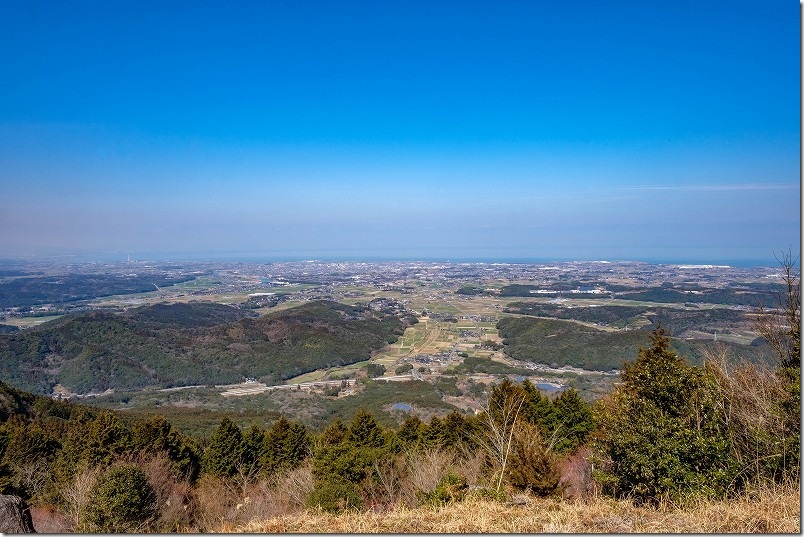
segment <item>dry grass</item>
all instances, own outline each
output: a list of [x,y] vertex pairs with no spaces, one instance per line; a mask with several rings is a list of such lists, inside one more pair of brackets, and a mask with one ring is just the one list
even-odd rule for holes
[[758,490],[737,499],[725,502],[699,500],[683,508],[667,506],[657,508],[639,507],[629,501],[598,498],[581,501],[568,501],[530,498],[524,505],[509,505],[478,500],[472,500],[439,509],[424,508],[408,509],[402,508],[382,513],[353,513],[334,515],[311,510],[259,520],[240,525],[224,524],[216,528],[221,532],[276,533],[565,533],[800,533],[800,491],[798,485]]

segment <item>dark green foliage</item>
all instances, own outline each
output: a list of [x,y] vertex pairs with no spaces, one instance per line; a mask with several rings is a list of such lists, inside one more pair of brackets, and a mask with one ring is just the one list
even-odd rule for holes
[[524,420],[532,424],[539,426],[542,434],[548,434],[548,430],[553,423],[553,406],[549,398],[541,393],[541,391],[533,384],[529,380],[525,380],[520,386],[525,395],[525,402],[522,409],[522,416]]
[[413,365],[409,363],[406,363],[398,367],[394,371],[396,375],[402,375],[407,373],[413,369]]
[[266,432],[260,427],[256,425],[252,425],[242,436],[241,451],[241,459],[238,468],[239,475],[248,479],[256,477],[264,468],[262,461],[263,450],[265,449],[265,440]]
[[27,415],[31,413],[31,409],[36,399],[34,395],[18,389],[0,380],[0,422],[8,420],[10,416],[17,414]]
[[[312,467],[315,484],[314,495],[309,499],[308,504],[316,505],[321,502],[322,507],[342,509],[352,506],[354,498],[351,494],[376,487],[378,465],[392,456],[393,448],[392,443],[393,435],[387,437],[372,414],[362,410],[355,415],[348,429],[338,421],[332,422],[322,434],[313,455]],[[336,493],[342,494],[346,504],[336,503],[333,507],[331,495]]]
[[382,430],[373,414],[362,408],[354,417],[349,429],[347,437],[347,441],[355,446],[362,447],[381,447],[384,443],[384,439],[382,434]]
[[[369,359],[373,351],[384,346],[390,337],[400,335],[407,325],[392,312],[376,311],[364,306],[349,306],[333,302],[315,301],[256,319],[246,318],[224,324],[217,322],[243,316],[236,310],[220,305],[157,305],[119,315],[98,312],[64,317],[36,328],[10,335],[0,335],[0,374],[17,386],[39,393],[50,393],[53,385],[59,383],[76,392],[134,389],[153,385],[167,387],[198,384],[239,382],[245,375],[274,382],[317,369],[349,364]],[[174,319],[169,315],[176,307],[180,314]]]
[[560,395],[551,401],[548,397],[544,395],[530,382],[526,380],[522,383],[521,387],[526,396],[522,411],[523,419],[529,423],[537,426],[545,441],[557,452],[562,453],[571,452],[585,443],[589,435],[594,428],[594,419],[590,405],[580,397],[577,391],[571,388],[563,390]]
[[432,491],[421,493],[419,498],[421,503],[437,507],[463,501],[469,491],[469,486],[466,477],[456,473],[450,472],[443,477]]
[[506,312],[542,317],[548,317],[558,319],[572,319],[586,322],[606,324],[620,326],[625,326],[625,322],[632,322],[638,316],[649,310],[645,306],[612,306],[578,307],[568,308],[555,304],[536,302],[514,302],[508,304],[505,309]]
[[145,420],[135,422],[132,426],[132,441],[134,449],[148,455],[155,455],[161,453],[165,453],[174,465],[177,477],[187,477],[193,480],[197,477],[200,469],[200,457],[193,447],[183,436],[173,429],[171,423],[161,416],[154,416]]
[[439,449],[443,447],[445,443],[445,429],[442,420],[437,416],[433,416],[430,421],[420,434],[420,446],[425,449]]
[[27,423],[21,420],[13,419],[6,422],[3,427],[7,440],[4,453],[0,454],[0,462],[9,470],[12,477],[14,493],[28,499],[39,493],[52,481],[52,476],[47,471],[61,447],[61,443],[37,422]]
[[380,377],[384,375],[386,371],[386,367],[381,364],[371,363],[365,366],[366,371],[369,377]]
[[317,483],[315,487],[308,496],[306,502],[308,507],[319,508],[327,512],[338,513],[346,511],[361,509],[364,504],[363,500],[359,493],[359,488],[355,483],[348,481],[338,479],[334,479],[329,481],[322,481]]
[[620,368],[624,362],[635,354],[646,333],[641,331],[617,332],[605,332],[571,322],[550,319],[522,318],[511,317],[500,320],[497,326],[506,348],[506,354],[517,360],[549,364],[568,365],[594,370],[606,371]]
[[301,423],[281,417],[278,421],[274,423],[265,435],[260,457],[261,466],[264,472],[271,474],[295,468],[305,459],[309,456],[311,448],[311,440],[305,428]]
[[208,302],[192,302],[188,303],[161,303],[140,307],[127,312],[126,316],[145,326],[156,328],[205,328],[234,322],[246,318],[254,318],[256,314],[232,306]]
[[[568,365],[596,371],[608,371],[620,368],[638,352],[640,346],[650,332],[646,329],[613,332],[600,330],[569,321],[526,317],[500,319],[497,325],[508,356],[518,360],[560,366]],[[737,344],[725,341],[718,341],[736,360],[767,361],[770,355],[768,348]],[[711,341],[696,341],[674,340],[673,345],[676,351],[688,355],[697,363],[701,363],[706,351],[711,349]]]
[[487,358],[470,356],[466,358],[458,365],[454,368],[454,372],[460,374],[483,373],[503,375],[529,375],[533,372],[524,368],[518,368],[512,367],[504,363]]
[[457,381],[456,377],[450,377],[441,375],[434,383],[434,385],[439,392],[443,395],[455,396],[459,396],[462,394],[457,385]]
[[404,449],[411,449],[416,448],[418,444],[423,431],[426,426],[417,415],[413,415],[407,416],[397,432],[397,436],[400,446]]
[[[531,297],[535,295],[530,291],[535,291],[540,289],[540,286],[523,284],[511,284],[502,287],[499,292],[499,296],[504,297],[509,297],[522,296]],[[557,295],[559,291],[555,289],[554,293]]]
[[741,305],[755,307],[762,303],[769,303],[769,299],[773,298],[778,285],[771,285],[751,284],[742,289],[715,289],[709,288],[693,289],[699,292],[694,294],[684,293],[685,289],[670,289],[663,287],[657,287],[638,292],[617,294],[617,298],[627,300],[668,303],[684,303],[688,302],[733,305]]
[[570,388],[563,391],[552,403],[552,411],[550,415],[545,421],[547,430],[552,436],[550,440],[556,439],[554,450],[558,452],[570,452],[584,444],[595,426],[591,406],[581,398],[576,390]]
[[453,411],[443,418],[443,426],[442,447],[469,452],[474,451],[478,446],[477,439],[480,434],[480,426],[476,419],[472,416],[466,416],[456,411]]
[[102,274],[85,275],[81,274],[64,274],[57,278],[50,276],[27,275],[23,277],[10,279],[0,283],[0,309],[45,304],[57,304],[75,302],[105,296],[155,291],[154,285],[166,287],[194,279],[198,276],[197,274],[175,277],[168,274],[149,274],[121,276]]
[[346,440],[348,433],[348,429],[340,419],[335,419],[328,424],[319,437],[321,444],[325,446],[332,445],[336,445]]
[[243,437],[239,428],[228,418],[224,418],[215,432],[210,439],[201,459],[202,472],[221,477],[232,477],[236,475],[241,466],[243,453]]
[[601,475],[605,490],[618,496],[633,496],[641,500],[654,501],[664,497],[679,498],[691,494],[719,495],[725,493],[735,474],[734,462],[730,455],[730,445],[721,425],[720,406],[714,395],[711,380],[702,369],[687,364],[685,360],[669,350],[669,337],[661,327],[651,335],[652,347],[640,350],[636,362],[627,364],[622,377],[623,381],[601,413],[602,431],[600,447],[608,464]]
[[108,533],[148,531],[150,522],[154,520],[158,511],[155,492],[142,470],[137,465],[119,465],[111,468],[100,478],[90,492],[90,499],[79,529],[84,532],[95,532]]
[[372,478],[375,473],[375,462],[382,460],[390,454],[390,449],[356,446],[347,441],[333,445],[322,445],[315,452],[313,458],[313,474],[317,483],[332,481],[343,480],[356,484],[361,484],[364,480]]
[[372,382],[366,385],[364,391],[357,396],[343,397],[328,402],[328,413],[325,417],[326,421],[318,420],[310,426],[324,428],[329,420],[338,417],[344,420],[349,420],[362,408],[371,408],[375,413],[375,417],[384,427],[395,427],[399,424],[396,416],[382,410],[383,406],[404,402],[417,409],[426,409],[431,412],[440,413],[448,412],[456,408],[452,405],[443,401],[434,385],[428,381],[413,380],[405,382]]
[[90,422],[86,430],[86,435],[83,439],[83,447],[81,459],[92,465],[109,465],[118,457],[134,450],[134,445],[130,431],[120,419],[114,413],[104,412]]
[[457,294],[464,295],[479,295],[484,293],[484,288],[477,286],[472,285],[468,285],[460,288],[456,291]]

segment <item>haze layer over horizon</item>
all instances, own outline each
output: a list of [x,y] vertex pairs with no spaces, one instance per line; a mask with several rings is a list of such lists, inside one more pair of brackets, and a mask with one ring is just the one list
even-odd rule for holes
[[317,258],[646,260],[733,264],[772,259],[775,251],[800,248],[800,6],[789,2],[504,2],[236,2],[110,2],[7,2],[0,7],[0,73],[0,254],[4,257],[71,255],[193,258],[239,256]]

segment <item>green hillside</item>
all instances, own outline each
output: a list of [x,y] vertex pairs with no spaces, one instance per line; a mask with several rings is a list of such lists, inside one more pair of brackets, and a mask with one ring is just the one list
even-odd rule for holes
[[406,324],[389,308],[344,305],[333,302],[317,301],[259,318],[241,318],[248,313],[234,312],[231,307],[202,304],[181,304],[149,306],[121,315],[97,312],[64,317],[30,330],[0,336],[0,377],[14,385],[36,393],[51,393],[56,383],[75,393],[99,392],[110,388],[133,389],[149,386],[168,387],[199,384],[232,383],[250,376],[271,383],[320,368],[347,364],[367,360],[372,353],[403,333]]
[[[504,344],[506,354],[517,360],[561,366],[567,365],[592,370],[605,371],[620,369],[625,361],[633,360],[639,348],[644,347],[652,326],[637,330],[605,331],[562,320],[521,317],[501,319],[497,325]],[[772,354],[766,344],[740,345],[728,342],[717,342],[718,346],[724,349],[732,360],[763,361],[768,362],[772,360]],[[693,341],[673,338],[671,345],[676,351],[696,364],[701,363],[706,349],[712,349],[715,343],[707,341]]]

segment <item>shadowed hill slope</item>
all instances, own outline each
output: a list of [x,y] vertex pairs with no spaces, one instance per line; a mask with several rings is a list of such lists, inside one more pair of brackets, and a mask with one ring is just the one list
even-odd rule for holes
[[403,333],[406,323],[393,310],[366,306],[350,306],[328,301],[317,301],[255,319],[230,307],[199,304],[182,304],[151,306],[120,315],[99,312],[65,317],[24,332],[0,336],[0,376],[16,386],[40,394],[50,394],[56,384],[76,393],[98,392],[112,388],[133,389],[148,386],[168,387],[186,385],[239,382],[245,377],[256,377],[271,383],[319,368],[348,364],[368,359],[372,353]]

